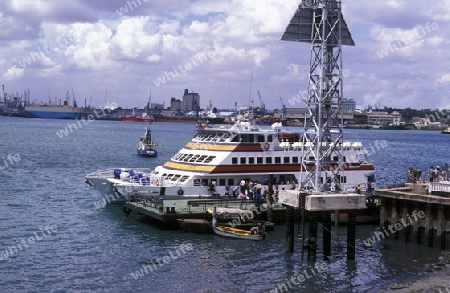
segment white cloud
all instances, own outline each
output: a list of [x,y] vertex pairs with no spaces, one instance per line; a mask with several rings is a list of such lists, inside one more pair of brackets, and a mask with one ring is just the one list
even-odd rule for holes
[[161,38],[157,31],[155,32],[153,28],[157,25],[151,21],[149,17],[133,17],[129,18],[125,18],[118,26],[115,34],[111,40],[111,49],[113,50],[115,59],[138,59],[145,60],[151,55],[160,55],[160,50]]
[[50,9],[51,3],[47,1],[25,0],[12,0],[11,3],[11,7],[14,12],[21,13],[32,13],[40,15],[44,15],[48,13],[51,9],[51,7]]
[[448,73],[441,75],[438,79],[437,77],[436,83],[437,85],[442,84],[450,83],[450,73]]
[[26,71],[22,68],[20,68],[16,66],[14,66],[10,68],[5,72],[7,73],[4,73],[4,77],[9,81],[20,78],[21,77],[24,75],[24,71]]
[[70,64],[80,68],[102,69],[110,65],[110,40],[112,36],[112,32],[110,28],[101,23],[94,24],[82,23],[75,23],[70,26],[69,33],[74,39],[73,45],[69,46],[65,53],[69,56],[68,60]]

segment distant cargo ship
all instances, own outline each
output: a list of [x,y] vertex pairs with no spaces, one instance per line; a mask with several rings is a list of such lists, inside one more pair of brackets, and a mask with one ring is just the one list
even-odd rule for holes
[[75,106],[70,106],[67,101],[64,101],[63,105],[45,104],[32,104],[25,106],[24,116],[30,118],[41,118],[62,119],[82,119],[82,109]]
[[145,113],[144,112],[141,116],[135,115],[126,115],[120,116],[120,120],[123,121],[141,122],[151,122],[151,118]]

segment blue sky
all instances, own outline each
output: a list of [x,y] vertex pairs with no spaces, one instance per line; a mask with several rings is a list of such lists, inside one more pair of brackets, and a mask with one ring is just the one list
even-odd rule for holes
[[[267,108],[281,108],[280,96],[288,107],[303,107],[304,105],[289,105],[288,101],[306,88],[309,62],[309,44],[279,41],[279,39],[299,4],[299,0],[274,1],[230,0],[172,0],[136,0],[132,1],[114,0],[5,0],[0,3],[0,24],[4,28],[0,34],[0,68],[6,92],[22,92],[28,88],[31,92],[31,101],[48,101],[48,91],[53,97],[64,98],[67,90],[74,91],[79,105],[92,99],[92,106],[102,106],[106,101],[116,103],[124,107],[143,107],[152,91],[152,101],[168,105],[171,97],[181,98],[185,88],[201,95],[201,106],[205,107],[210,101],[218,108],[236,104],[247,107],[250,95],[259,106],[258,89]],[[438,0],[432,2],[404,0],[372,1],[342,0],[343,14],[357,46],[343,48],[344,68],[349,74],[344,80],[344,97],[356,99],[359,108],[376,105],[405,108],[448,108],[450,103],[447,96],[450,89],[450,53],[448,49],[450,36],[450,1]]]

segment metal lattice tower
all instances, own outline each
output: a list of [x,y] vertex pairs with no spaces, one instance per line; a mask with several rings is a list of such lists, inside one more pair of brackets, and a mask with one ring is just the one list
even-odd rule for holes
[[342,190],[339,173],[343,168],[342,141],[343,137],[342,122],[342,95],[343,91],[342,78],[342,45],[355,45],[341,12],[341,0],[306,0],[301,3],[282,36],[281,40],[311,43],[311,51],[309,77],[308,96],[305,101],[310,118],[305,120],[303,140],[303,151],[301,171],[306,171],[307,175],[301,180],[300,189],[311,188],[315,191],[321,191],[326,189],[334,183],[336,187]]

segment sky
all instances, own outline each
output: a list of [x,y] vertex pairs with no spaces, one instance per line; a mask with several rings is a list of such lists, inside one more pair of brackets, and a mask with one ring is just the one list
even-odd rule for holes
[[[17,93],[21,96],[29,89],[31,102],[63,101],[68,93],[74,96],[79,106],[87,105],[101,107],[108,103],[115,103],[123,108],[144,107],[151,95],[151,102],[169,105],[172,97],[181,99],[185,89],[199,94],[202,109],[210,103],[219,109],[249,106],[260,106],[262,102],[269,109],[306,107],[292,99],[308,88],[310,45],[306,43],[280,41],[281,36],[299,5],[301,0],[95,0],[2,0],[0,4],[0,63],[1,83],[7,93]],[[422,109],[449,108],[450,72],[450,0],[394,0],[376,1],[342,0],[342,11],[356,46],[343,46],[344,98],[355,98],[358,109],[370,106]]]

